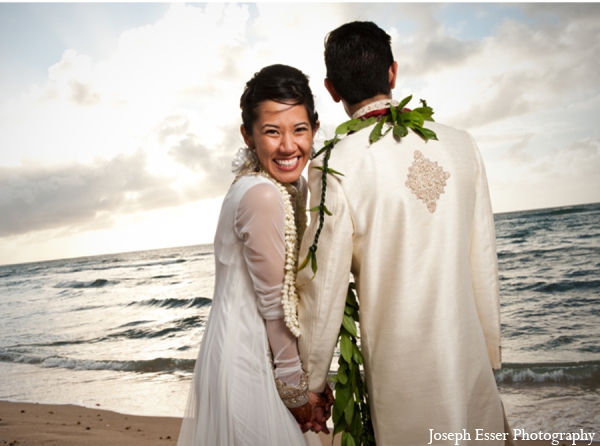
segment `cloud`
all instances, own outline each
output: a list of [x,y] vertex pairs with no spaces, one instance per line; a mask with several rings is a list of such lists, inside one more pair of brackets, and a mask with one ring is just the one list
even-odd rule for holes
[[19,167],[0,167],[0,214],[4,215],[0,223],[0,236],[14,235],[28,232],[65,226],[69,227],[84,226],[87,222],[100,221],[102,225],[110,225],[112,213],[128,213],[178,205],[182,202],[169,186],[172,179],[149,174],[145,169],[146,157],[141,150],[130,156],[122,155],[110,160],[99,160],[89,165],[74,163],[68,165],[49,167],[34,165],[26,165]]
[[186,133],[190,126],[190,119],[184,114],[171,114],[173,115],[166,116],[162,122],[154,129],[160,144],[164,144],[169,137],[173,135],[182,135]]
[[[398,17],[399,23],[385,29],[392,38],[392,48],[395,58],[399,65],[400,76],[403,80],[408,81],[419,79],[429,81],[430,77],[434,78],[439,71],[462,66],[471,58],[475,56],[480,52],[482,47],[481,42],[470,40],[463,40],[454,36],[455,31],[452,26],[440,20],[439,16],[444,6],[439,4],[400,4],[392,6],[386,5],[390,10],[386,12],[389,17]],[[413,26],[406,26],[409,22]],[[463,22],[460,26],[465,26]]]
[[[600,70],[600,8],[598,4],[575,5],[515,4],[506,9],[506,16],[498,25],[493,35],[474,40],[457,37],[450,24],[441,18],[445,7],[438,5],[415,5],[402,10],[402,20],[411,19],[417,28],[390,27],[387,32],[392,36],[394,54],[399,64],[398,97],[414,93],[426,98],[436,110],[436,116],[446,123],[461,128],[473,129],[502,121],[510,117],[531,115],[586,99],[600,93],[597,75]],[[489,8],[497,13],[494,6],[476,6],[480,12]],[[476,29],[476,25],[469,23],[470,29]]]
[[590,22],[595,21],[600,17],[600,9],[597,4],[591,3],[523,3],[519,4],[523,11],[531,17],[544,17],[551,19],[559,18],[564,20],[577,19],[583,19]]
[[[167,154],[172,165],[169,173],[152,172],[150,162],[151,155],[140,149],[131,154],[120,154],[111,159],[97,159],[87,164],[74,162],[62,165],[50,166],[27,162],[17,167],[0,167],[0,214],[4,216],[0,223],[0,237],[53,228],[66,227],[73,231],[81,231],[96,227],[110,226],[116,216],[176,206],[224,195],[233,178],[230,167],[233,150],[210,149],[200,142],[199,136],[191,132],[185,132],[189,123],[179,117],[168,117],[153,137],[163,141],[173,140]],[[227,147],[237,147],[235,133],[232,128],[225,139]]]
[[68,83],[72,91],[71,99],[77,104],[82,105],[94,105],[99,103],[100,99],[99,94],[95,93],[90,85],[73,80]]
[[427,34],[421,37],[412,35],[403,38],[392,30],[391,32],[394,37],[393,52],[398,63],[400,76],[407,78],[419,78],[436,75],[440,70],[446,70],[453,67],[461,67],[481,52],[483,45],[479,42],[461,40],[448,34],[442,29],[438,29],[432,36]]
[[590,177],[599,187],[595,188],[596,192],[600,196],[600,161],[600,137],[592,137],[576,141],[554,154],[549,154],[537,161],[532,169],[532,172],[552,180],[556,180],[562,178],[577,179],[578,184],[584,177]]
[[[233,155],[227,151],[212,150],[199,142],[197,136],[189,132],[171,148],[168,153],[177,163],[194,172],[204,172],[204,177],[202,180],[202,188],[192,195],[198,199],[207,198],[217,195],[222,195],[226,193],[228,187],[231,183],[232,177],[230,164]],[[187,196],[189,197],[192,191],[188,190]],[[195,189],[199,184],[194,184]]]
[[[512,146],[501,158],[505,166],[497,165],[490,180],[490,189],[495,203],[494,211],[504,211],[550,207],[598,202],[600,199],[600,137],[587,137],[547,151],[536,157],[532,156],[535,139],[529,135],[524,135],[523,139]],[[529,144],[527,153],[523,150]]]
[[531,154],[527,153],[525,150],[530,141],[534,136],[533,132],[528,134],[524,135],[520,141],[510,146],[507,151],[500,159],[509,163],[518,165],[523,163],[527,163],[531,162],[533,158]]

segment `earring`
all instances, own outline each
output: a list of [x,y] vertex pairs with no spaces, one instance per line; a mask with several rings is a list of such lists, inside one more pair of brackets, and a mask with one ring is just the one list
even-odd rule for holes
[[310,159],[314,159],[316,155],[316,151],[314,145],[314,143],[311,143],[311,152]]
[[256,172],[260,171],[258,159],[256,153],[253,149],[246,147],[241,147],[237,152],[232,160],[231,169],[233,173],[237,174],[246,169],[255,171]]
[[253,167],[254,172],[260,172],[260,165],[256,151],[255,147],[250,147],[249,149],[250,167],[254,166]]

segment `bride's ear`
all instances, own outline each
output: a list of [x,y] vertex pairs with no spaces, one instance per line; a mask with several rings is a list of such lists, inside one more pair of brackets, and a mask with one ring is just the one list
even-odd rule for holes
[[253,146],[253,144],[251,136],[247,134],[246,130],[243,124],[240,127],[240,131],[244,140],[245,143],[248,148],[252,148]]
[[320,122],[318,119],[312,129],[313,137],[314,138],[316,134],[320,127]]

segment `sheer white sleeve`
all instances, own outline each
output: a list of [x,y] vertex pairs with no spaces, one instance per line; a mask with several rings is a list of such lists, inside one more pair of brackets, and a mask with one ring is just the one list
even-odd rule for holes
[[238,206],[235,224],[237,235],[244,240],[244,255],[258,300],[258,307],[261,314],[266,321],[267,336],[273,353],[277,377],[288,384],[298,385],[302,375],[302,370],[298,352],[296,339],[285,324],[281,296],[284,278],[285,254],[285,208],[279,191],[272,183],[258,183],[245,193]]
[[285,250],[285,211],[282,199],[279,192],[274,185],[267,183],[258,183],[247,191],[240,201],[236,215],[235,227],[237,234],[244,242],[244,256],[258,299],[258,308],[264,318],[268,320],[280,318],[284,315],[283,308],[281,304],[281,295],[284,278]]

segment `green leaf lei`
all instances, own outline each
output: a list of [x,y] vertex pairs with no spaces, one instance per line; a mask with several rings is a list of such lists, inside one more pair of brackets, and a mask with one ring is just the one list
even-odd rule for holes
[[[349,283],[343,319],[338,338],[340,349],[339,367],[336,375],[330,378],[335,384],[336,396],[332,413],[334,425],[333,436],[342,431],[342,446],[376,446],[369,407],[367,386],[361,374],[361,366],[363,362],[363,356],[356,342],[359,336],[356,324],[359,320],[359,306],[355,291],[355,283]],[[328,164],[332,150],[344,135],[358,131],[374,125],[368,137],[371,145],[392,130],[396,142],[408,135],[408,129],[412,130],[426,142],[431,139],[437,140],[436,134],[429,129],[423,127],[424,121],[433,121],[433,109],[427,105],[425,100],[420,100],[422,106],[412,110],[403,110],[412,98],[412,95],[405,98],[396,106],[389,104],[390,113],[383,116],[352,119],[343,123],[336,128],[334,138],[325,141],[323,148],[316,153],[313,158],[324,152],[323,165],[313,167],[322,171],[322,187],[320,204],[308,211],[319,213],[319,225],[312,244],[305,259],[299,267],[298,271],[304,269],[310,261],[314,279],[318,268],[316,253],[320,234],[323,226],[325,215],[332,215],[325,205],[328,174],[344,176],[342,173],[330,168]],[[388,128],[383,131],[384,124],[388,124]]]
[[369,405],[367,389],[360,367],[363,363],[363,356],[357,344],[358,333],[356,324],[359,320],[359,306],[356,296],[354,283],[350,283],[347,294],[344,315],[338,338],[340,349],[340,357],[338,361],[338,373],[330,378],[335,384],[336,395],[332,413],[334,428],[333,436],[342,431],[341,446],[376,446]]

